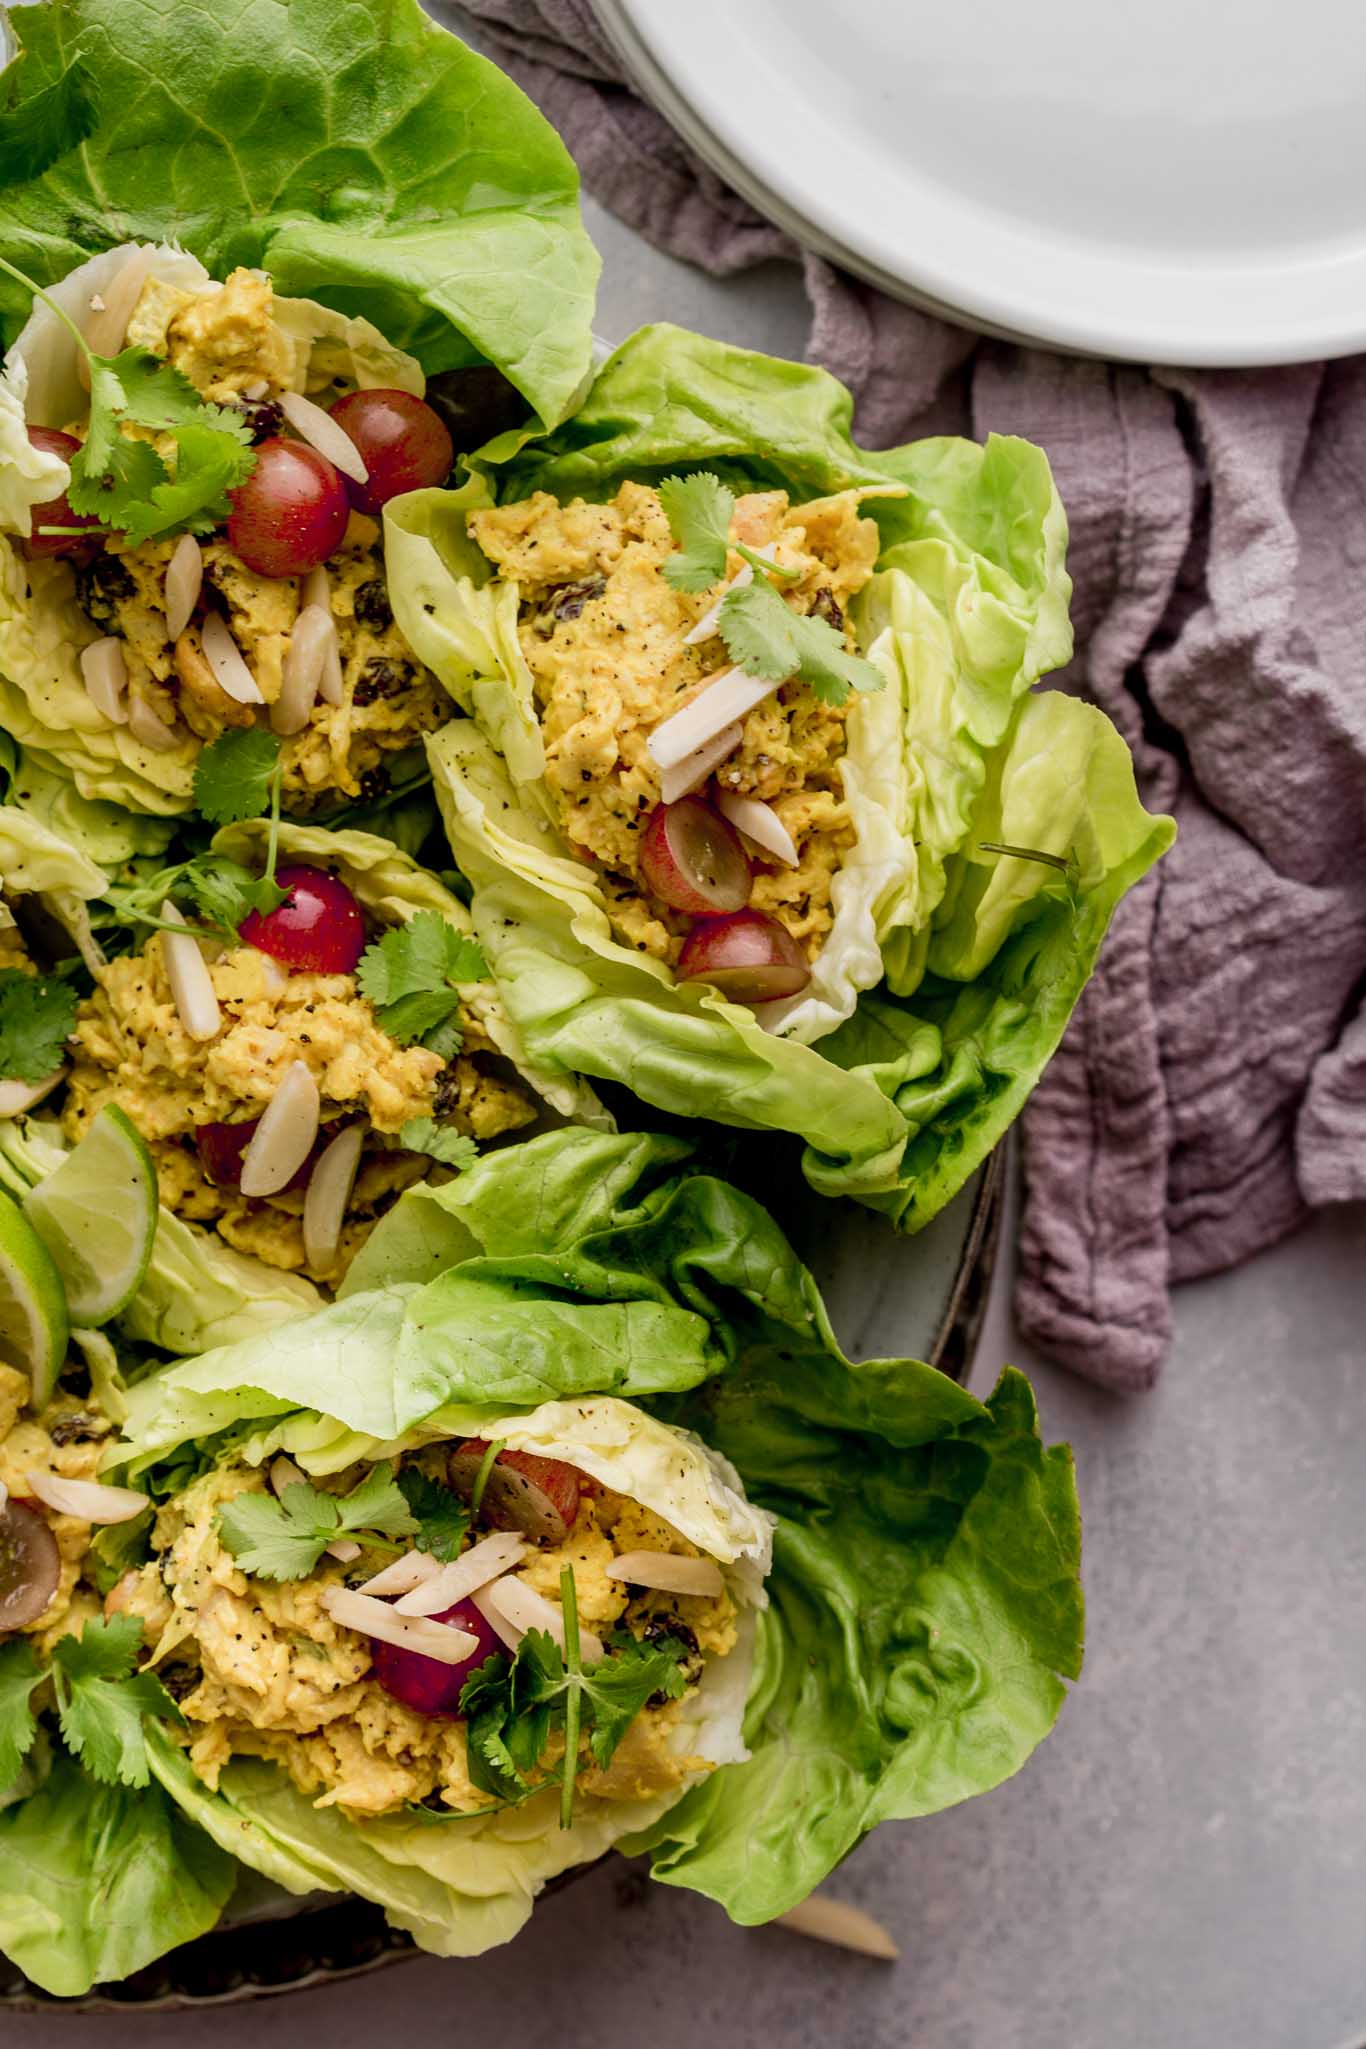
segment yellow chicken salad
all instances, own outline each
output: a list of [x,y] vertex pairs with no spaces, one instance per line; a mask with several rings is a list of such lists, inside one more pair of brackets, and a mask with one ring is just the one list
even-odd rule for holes
[[383,793],[449,711],[447,696],[396,630],[387,592],[380,512],[388,495],[443,480],[455,461],[451,432],[427,402],[422,366],[366,320],[278,294],[267,271],[238,267],[220,279],[173,245],[129,243],[90,261],[40,300],[10,355],[8,398],[23,413],[34,461],[45,467],[0,538],[0,710],[14,736],[64,765],[83,793],[169,814],[189,807],[199,751],[224,732],[257,729],[280,736],[283,806],[300,814]]

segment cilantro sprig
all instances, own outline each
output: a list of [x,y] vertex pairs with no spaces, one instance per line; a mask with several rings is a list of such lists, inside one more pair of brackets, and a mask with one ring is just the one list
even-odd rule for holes
[[394,927],[366,949],[357,967],[359,991],[373,1004],[378,1024],[399,1045],[419,1043],[449,1059],[460,1050],[463,1035],[458,1021],[459,985],[487,979],[489,969],[479,943],[455,930],[439,912],[425,909],[401,926]]
[[800,571],[781,567],[746,544],[732,539],[729,531],[735,503],[734,494],[709,472],[666,478],[658,487],[658,494],[679,551],[662,567],[665,580],[676,590],[694,594],[707,590],[725,575],[728,553],[732,548],[753,569],[785,583],[800,580]]
[[[675,1639],[647,1645],[628,1636],[614,1643],[600,1663],[584,1665],[573,1572],[566,1566],[560,1574],[566,1650],[562,1653],[547,1632],[528,1630],[511,1661],[497,1656],[486,1661],[461,1690],[460,1711],[466,1718],[470,1777],[481,1790],[515,1803],[558,1776],[561,1792],[560,1826],[571,1827],[582,1739],[586,1736],[592,1761],[605,1770],[634,1718],[655,1694],[680,1698],[688,1683],[679,1663],[685,1648]],[[560,1772],[533,1779],[553,1730],[564,1733],[564,1762]]]
[[218,1510],[220,1540],[245,1573],[280,1581],[304,1578],[314,1570],[328,1544],[339,1538],[354,1537],[368,1548],[396,1552],[402,1547],[391,1540],[418,1535],[420,1525],[403,1490],[394,1478],[392,1464],[386,1462],[375,1466],[349,1494],[339,1497],[300,1481],[285,1487],[280,1498],[256,1491],[239,1495]]
[[724,576],[728,549],[734,549],[757,572],[751,582],[731,587],[721,602],[717,628],[734,664],[755,677],[784,681],[795,676],[806,682],[820,701],[838,707],[852,691],[876,691],[885,683],[875,665],[847,651],[842,635],[824,619],[796,612],[784,602],[774,582],[795,581],[798,573],[779,568],[758,551],[728,538],[735,495],[714,476],[706,472],[662,480],[657,490],[678,549],[663,566],[662,574],[674,589],[694,593],[707,590]]
[[[71,461],[67,498],[74,512],[98,517],[105,525],[120,529],[134,545],[179,530],[206,534],[230,515],[229,492],[247,480],[257,461],[248,424],[240,413],[205,401],[181,373],[146,350],[131,346],[113,357],[97,356],[65,309],[15,265],[0,256],[0,268],[41,299],[66,327],[89,367],[91,405],[85,440]],[[122,432],[124,425],[172,439],[176,459],[171,467],[151,440]]]
[[242,923],[252,911],[266,915],[285,901],[287,893],[276,884],[283,758],[280,740],[268,731],[254,729],[231,729],[200,751],[194,774],[194,795],[199,810],[211,824],[224,824],[257,817],[269,810],[270,826],[264,872],[259,876],[227,856],[206,849],[134,883],[112,885],[106,896],[116,922],[166,929],[160,908],[169,896],[190,904],[205,924],[234,941]]
[[459,1171],[464,1171],[475,1163],[479,1156],[477,1144],[473,1137],[460,1133],[440,1124],[432,1117],[408,1120],[400,1129],[398,1136],[401,1145],[410,1151],[424,1153],[441,1163]]
[[78,1002],[77,992],[62,973],[35,975],[20,969],[0,969],[0,1077],[32,1083],[44,1080],[61,1062],[68,1036],[74,1027]]
[[0,1648],[0,1790],[13,1780],[38,1735],[31,1697],[44,1680],[51,1679],[60,1728],[67,1745],[92,1776],[106,1783],[145,1788],[150,1778],[143,1727],[146,1715],[183,1722],[180,1710],[155,1674],[135,1669],[143,1634],[143,1621],[134,1615],[87,1621],[80,1636],[62,1636],[53,1648],[51,1666],[40,1667],[29,1643],[19,1638]]
[[409,1467],[399,1472],[398,1485],[417,1523],[416,1546],[443,1563],[452,1561],[458,1556],[472,1519],[472,1510],[453,1490],[432,1479],[418,1467]]

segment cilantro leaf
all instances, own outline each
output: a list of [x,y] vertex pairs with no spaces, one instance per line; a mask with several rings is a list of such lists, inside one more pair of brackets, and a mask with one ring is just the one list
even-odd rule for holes
[[[466,1718],[470,1776],[480,1789],[506,1800],[520,1800],[558,1775],[561,1786],[561,1826],[571,1825],[580,1736],[586,1733],[593,1762],[605,1770],[635,1717],[656,1694],[679,1699],[689,1684],[681,1663],[687,1652],[681,1638],[647,1644],[622,1631],[614,1635],[601,1662],[585,1667],[580,1654],[576,1589],[568,1566],[560,1574],[566,1646],[564,1655],[549,1634],[532,1629],[523,1637],[512,1661],[496,1656],[486,1661],[461,1690],[459,1707]],[[553,1727],[565,1731],[565,1761],[561,1773],[532,1779]]]
[[179,1721],[184,1717],[154,1673],[134,1671],[143,1632],[142,1619],[128,1615],[86,1622],[80,1637],[62,1637],[54,1647],[52,1674],[63,1738],[79,1760],[95,1778],[132,1787],[147,1786],[150,1777],[141,1723],[148,1714]]
[[422,1044],[446,1061],[453,1060],[463,1047],[464,1033],[458,1008],[451,1011],[447,1017],[430,1028],[422,1037]]
[[218,1513],[219,1538],[245,1573],[281,1581],[306,1577],[317,1564],[327,1543],[336,1537],[339,1519],[335,1508],[314,1511],[311,1500],[314,1490],[296,1486],[286,1489],[281,1501],[263,1493],[244,1493],[223,1506]]
[[0,970],[0,1077],[28,1082],[41,1081],[54,1071],[61,1061],[67,1039],[75,1023],[78,1000],[76,992],[64,978],[54,975],[38,976],[13,968]]
[[470,1509],[452,1490],[431,1478],[417,1467],[410,1467],[400,1472],[396,1483],[418,1524],[416,1546],[442,1562],[450,1562],[457,1557],[471,1521]]
[[0,1795],[11,1785],[37,1736],[37,1723],[31,1708],[31,1695],[45,1676],[37,1663],[30,1642],[16,1637],[0,1648]]
[[456,930],[437,910],[423,910],[405,924],[391,929],[365,951],[357,971],[361,992],[377,1007],[390,1004],[408,996],[440,990],[451,984],[480,981],[488,978],[488,965],[478,942]]
[[411,994],[376,1010],[376,1022],[400,1047],[426,1041],[429,1034],[440,1034],[443,1049],[451,1044],[451,1029],[455,1031],[455,1051],[463,1041],[463,1034],[458,1021],[459,997],[453,990]]
[[357,968],[358,987],[375,1008],[377,1023],[400,1046],[422,1041],[449,1059],[461,1046],[457,985],[486,979],[490,970],[478,942],[459,932],[436,910],[424,910],[368,947]]
[[73,511],[94,515],[109,525],[121,526],[120,509],[127,504],[136,505],[149,499],[168,479],[167,467],[151,442],[114,434],[108,450],[100,458],[92,451],[90,438],[71,459],[71,480],[67,495]]
[[627,1729],[643,1706],[659,1692],[669,1699],[681,1698],[689,1683],[680,1663],[687,1651],[681,1638],[665,1637],[657,1644],[643,1643],[625,1632],[612,1636],[609,1656],[585,1672],[585,1686],[592,1708],[591,1752],[597,1764],[606,1769]]
[[[171,364],[144,348],[133,344],[114,357],[99,359],[100,409],[110,408],[122,417],[148,429],[169,430],[201,421],[205,414],[221,417],[222,409],[203,400],[191,382]],[[249,431],[242,416],[236,414],[231,432],[249,440]],[[96,374],[92,372],[92,408],[95,401]]]
[[258,728],[228,729],[199,753],[193,780],[194,799],[199,812],[213,824],[225,824],[262,815],[270,803],[272,782],[279,764],[281,749],[277,736]]
[[288,893],[271,880],[254,875],[251,871],[226,857],[206,854],[184,865],[183,885],[191,895],[198,910],[207,921],[233,937],[246,917],[254,911],[268,913],[286,900]]
[[478,1146],[473,1138],[441,1125],[431,1118],[410,1119],[399,1131],[400,1143],[410,1151],[426,1153],[443,1164],[462,1171],[473,1165],[478,1157]]
[[324,1497],[336,1503],[340,1517],[340,1527],[347,1532],[365,1531],[393,1538],[417,1535],[418,1526],[405,1495],[394,1477],[392,1463],[384,1462],[375,1466],[349,1495]]
[[217,1517],[221,1540],[245,1573],[264,1578],[287,1581],[306,1577],[317,1565],[327,1544],[343,1533],[362,1535],[367,1542],[416,1534],[418,1525],[393,1477],[391,1464],[378,1464],[348,1496],[334,1496],[303,1481],[286,1487],[279,1501],[267,1493],[247,1492],[224,1504]]
[[708,589],[724,576],[729,544],[729,529],[735,501],[733,493],[712,473],[700,472],[686,477],[675,476],[665,479],[656,487],[678,551],[663,565],[662,574],[672,588],[694,594]]
[[757,578],[746,586],[732,588],[722,602],[718,627],[733,661],[749,675],[783,680],[800,675],[821,701],[835,706],[844,703],[851,688],[860,691],[881,690],[884,680],[878,670],[863,657],[849,654],[839,633],[826,620],[794,612],[766,579]]
[[228,518],[232,508],[228,493],[246,480],[255,466],[256,454],[248,438],[239,439],[235,433],[198,423],[178,428],[176,438],[178,458],[174,477],[158,481],[122,508],[119,523],[133,545],[180,529],[205,535]]

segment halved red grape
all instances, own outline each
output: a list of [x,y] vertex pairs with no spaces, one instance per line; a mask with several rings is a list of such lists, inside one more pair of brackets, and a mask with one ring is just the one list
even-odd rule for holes
[[55,1539],[36,1502],[11,1497],[0,1509],[0,1635],[29,1626],[43,1614],[60,1585],[62,1559]]
[[269,913],[251,912],[238,928],[240,938],[293,970],[326,974],[349,974],[355,969],[367,944],[363,918],[355,896],[339,878],[325,870],[298,863],[277,870],[276,884],[288,892],[285,902]]
[[246,566],[259,575],[274,578],[296,577],[322,564],[341,545],[351,508],[342,476],[328,460],[304,441],[274,437],[258,446],[256,466],[245,482],[229,494],[233,509],[228,522],[228,541]]
[[[61,555],[82,552],[103,535],[98,517],[74,513],[65,494],[65,492],[31,509],[31,533],[22,545],[30,556]],[[30,444],[42,452],[59,456],[68,463],[81,447],[79,439],[60,431],[31,425],[27,430]],[[45,526],[81,529],[78,533],[42,534],[41,529]]]
[[[535,1541],[561,1542],[576,1522],[584,1476],[570,1464],[509,1448],[499,1452],[487,1477],[480,1507],[480,1519],[494,1529],[515,1529]],[[452,1487],[467,1498],[471,1495],[488,1445],[488,1440],[466,1439],[448,1455],[448,1473]]]
[[755,1005],[798,994],[811,979],[810,967],[799,945],[777,920],[748,908],[728,916],[701,917],[684,942],[677,969],[679,978],[704,980],[738,1003]]
[[468,1680],[491,1655],[506,1655],[504,1646],[474,1602],[467,1597],[432,1618],[478,1636],[478,1645],[467,1658],[454,1665],[375,1639],[371,1639],[372,1673],[387,1693],[421,1714],[458,1719],[460,1691]]
[[375,515],[388,500],[402,493],[443,483],[454,465],[454,448],[450,432],[435,411],[418,398],[400,389],[357,390],[336,402],[330,413],[357,447],[369,475],[365,485],[346,479],[346,488],[356,509]]
[[750,863],[735,827],[701,798],[690,794],[671,804],[659,804],[651,814],[640,844],[640,865],[645,881],[653,893],[674,909],[695,915],[737,911],[748,902],[752,879]]
[[[196,1147],[204,1174],[214,1186],[235,1188],[240,1186],[243,1156],[260,1122],[259,1118],[234,1123],[218,1122],[197,1126],[195,1132]],[[316,1157],[326,1139],[321,1131],[318,1141],[281,1192],[307,1187]]]

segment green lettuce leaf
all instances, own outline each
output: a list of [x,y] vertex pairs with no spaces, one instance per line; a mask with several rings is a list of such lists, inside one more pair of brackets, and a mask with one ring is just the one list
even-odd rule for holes
[[[817,1289],[772,1221],[747,1195],[688,1165],[688,1147],[668,1138],[561,1131],[489,1156],[444,1188],[408,1191],[376,1235],[392,1278],[260,1343],[181,1363],[131,1390],[124,1441],[109,1457],[152,1478],[193,1439],[224,1432],[236,1455],[259,1463],[283,1451],[317,1475],[441,1436],[478,1433],[574,1463],[658,1509],[733,1571],[759,1575],[773,1518],[773,1558],[753,1651],[715,1663],[706,1752],[728,1760],[657,1814],[632,1818],[631,1848],[649,1848],[658,1878],[705,1892],[741,1921],[763,1920],[796,1903],[877,1820],[928,1813],[993,1786],[1017,1768],[1050,1727],[1082,1658],[1077,1509],[1069,1454],[1041,1446],[1028,1384],[1010,1372],[985,1406],[926,1364],[901,1358],[851,1365],[838,1350]],[[392,1920],[441,1953],[469,1953],[512,1932],[551,1872],[592,1853],[587,1836],[565,1843],[533,1803],[503,1823],[418,1824],[413,1816],[357,1825],[310,1807],[276,1771],[242,1760],[210,1796],[171,1746],[152,1746],[153,1772],[208,1832],[289,1887],[347,1886],[381,1902]]]
[[[35,99],[81,68],[93,77],[98,120],[72,126],[70,148],[6,190],[0,251],[48,285],[115,240],[179,241],[219,277],[239,263],[269,269],[282,293],[316,298],[343,316],[361,316],[432,372],[487,361],[504,372],[546,426],[567,413],[589,368],[596,257],[578,218],[578,176],[559,138],[510,80],[423,15],[415,0],[357,0],[345,10],[305,0],[244,26],[235,0],[206,0],[190,17],[172,0],[51,0],[12,23],[21,53],[9,68],[0,142]],[[7,281],[0,293],[6,343],[28,315],[22,288]]]
[[[235,1251],[216,1235],[161,1208],[149,1268],[133,1300],[117,1321],[124,1337],[178,1354],[196,1354],[209,1345],[261,1338],[287,1320],[301,1317],[319,1306],[322,1298],[310,1282]],[[54,1116],[32,1115],[0,1121],[0,1187],[18,1200],[66,1158],[69,1148]]]
[[[135,1790],[96,1783],[63,1754],[57,1754],[43,1784],[28,1797],[0,1810],[0,1948],[38,1985],[55,1996],[79,1996],[96,1983],[123,1979],[175,1946],[212,1929],[234,1885],[237,1866],[158,1786]],[[152,1732],[160,1747],[167,1740]]]
[[[427,741],[436,793],[456,859],[474,887],[473,921],[528,1054],[545,1066],[620,1084],[667,1113],[801,1137],[807,1178],[821,1191],[856,1196],[914,1231],[941,1209],[1001,1137],[1056,1047],[1119,898],[1166,849],[1175,828],[1143,811],[1125,744],[1100,714],[1059,694],[1037,699],[1033,686],[1070,656],[1065,520],[1043,451],[1017,439],[931,440],[870,454],[852,440],[850,394],[827,374],[661,326],[634,335],[604,366],[579,411],[553,434],[529,442],[457,494],[415,493],[386,509],[389,543],[411,566],[415,593],[397,597],[402,623],[467,714]],[[850,706],[845,790],[858,839],[832,885],[833,925],[806,992],[757,1016],[615,939],[599,879],[556,832],[525,663],[515,643],[517,585],[490,575],[463,532],[468,510],[490,495],[505,503],[537,491],[605,499],[628,477],[650,482],[702,467],[739,489],[783,487],[798,501],[852,488],[881,533],[880,569],[854,607],[860,641],[885,683]],[[984,842],[1059,853],[1069,870],[984,850]]]

